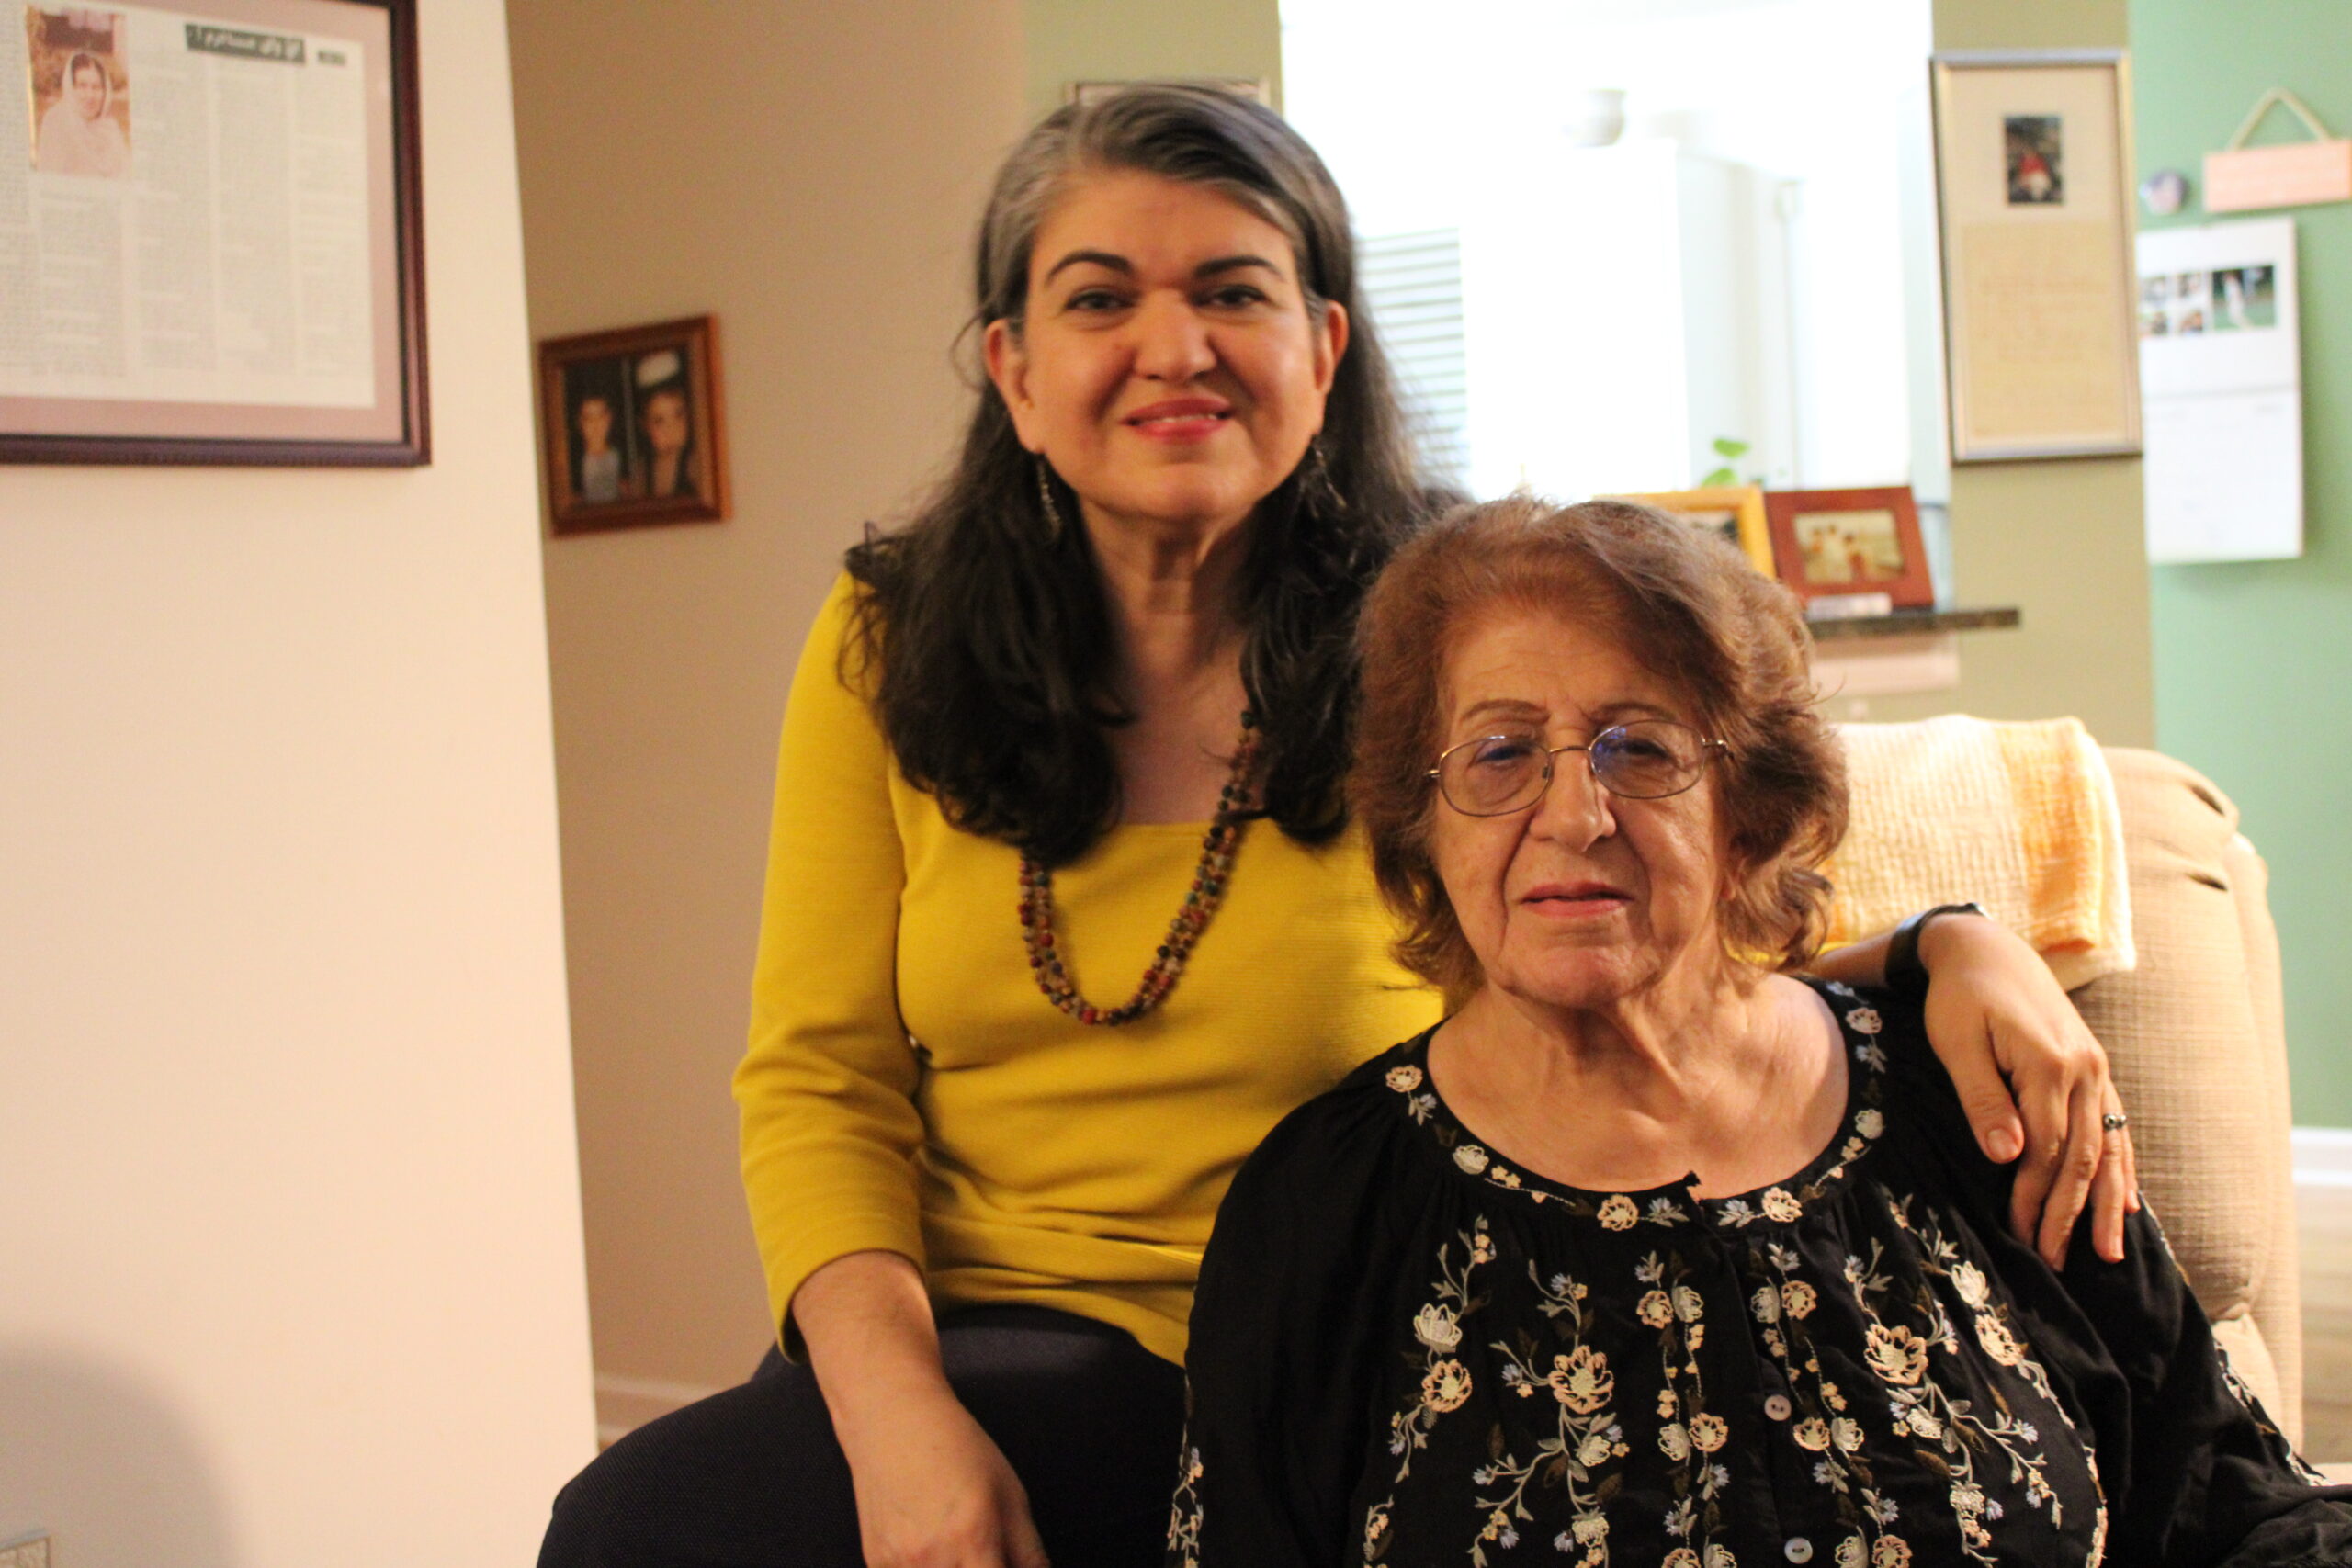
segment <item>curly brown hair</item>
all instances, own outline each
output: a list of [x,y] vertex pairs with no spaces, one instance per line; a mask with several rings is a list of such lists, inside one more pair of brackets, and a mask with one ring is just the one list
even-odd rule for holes
[[1734,869],[1721,922],[1725,949],[1737,962],[1788,971],[1816,953],[1826,927],[1829,883],[1816,869],[1842,839],[1849,819],[1844,750],[1815,711],[1807,633],[1794,594],[1754,570],[1734,547],[1681,520],[1645,506],[1606,500],[1563,507],[1523,495],[1453,511],[1397,552],[1368,598],[1359,628],[1363,692],[1350,797],[1369,838],[1378,886],[1407,928],[1396,950],[1403,964],[1459,1000],[1483,982],[1430,852],[1437,793],[1428,772],[1442,743],[1442,677],[1454,641],[1482,609],[1502,603],[1601,623],[1645,667],[1665,676],[1707,733],[1726,744],[1715,785]]

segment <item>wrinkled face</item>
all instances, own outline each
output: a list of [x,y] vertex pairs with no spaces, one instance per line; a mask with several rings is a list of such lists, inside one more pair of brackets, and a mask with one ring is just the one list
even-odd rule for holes
[[655,393],[648,401],[643,412],[642,420],[649,446],[657,454],[667,456],[683,451],[687,443],[689,432],[687,411],[683,394],[673,389]]
[[1212,189],[1134,171],[1086,175],[1063,195],[1041,226],[1032,255],[1025,323],[991,322],[985,342],[989,367],[1025,448],[1043,456],[1077,493],[1093,527],[1219,531],[1236,526],[1296,468],[1323,421],[1325,401],[1348,334],[1344,312],[1333,306],[1310,314],[1290,242],[1276,226]]
[[76,63],[72,73],[71,92],[77,111],[84,118],[95,120],[103,113],[107,94],[104,70],[93,61],[84,60]]
[[[1716,914],[1728,883],[1713,769],[1687,792],[1654,801],[1616,798],[1599,787],[1583,755],[1566,751],[1555,760],[1551,786],[1536,805],[1507,816],[1474,818],[1436,800],[1431,844],[1434,861],[1464,936],[1492,987],[1526,1000],[1558,1008],[1604,1008],[1657,985],[1673,974],[1705,973],[1721,953]],[[1584,744],[1607,728],[1638,719],[1671,719],[1701,728],[1670,682],[1635,663],[1604,627],[1580,618],[1497,604],[1458,633],[1441,673],[1442,746],[1497,734],[1536,737],[1545,748]]]
[[584,445],[590,452],[601,452],[606,449],[610,438],[613,418],[611,408],[602,398],[591,398],[582,400],[578,406],[577,416],[579,429]]

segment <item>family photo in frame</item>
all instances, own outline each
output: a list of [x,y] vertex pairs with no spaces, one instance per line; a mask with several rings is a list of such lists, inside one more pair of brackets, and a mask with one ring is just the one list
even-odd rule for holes
[[555,533],[561,535],[667,523],[718,520],[728,515],[727,473],[715,319],[706,316],[550,340],[538,348],[546,485]]
[[1756,485],[1703,487],[1687,491],[1628,494],[1615,499],[1637,502],[1674,514],[1718,536],[1741,551],[1757,570],[1770,577],[1775,570],[1764,491]]
[[1769,492],[1765,498],[1780,579],[1806,602],[1858,594],[1884,594],[1894,609],[1927,609],[1935,604],[1934,586],[1913,491],[1907,486]]

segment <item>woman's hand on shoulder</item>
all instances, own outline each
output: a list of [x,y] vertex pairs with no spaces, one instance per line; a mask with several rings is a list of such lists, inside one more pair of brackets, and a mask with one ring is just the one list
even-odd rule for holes
[[2054,1268],[2062,1267],[2074,1224],[2089,1204],[2095,1250],[2109,1261],[2121,1259],[2125,1215],[2139,1209],[2134,1154],[2128,1131],[2107,1132],[2102,1118],[2121,1110],[2106,1054],[2041,958],[2027,942],[1992,919],[1956,914],[1928,921],[1920,933],[1919,954],[1930,976],[1924,1017],[1929,1040],[1951,1078],[1981,1145],[1999,1164],[2021,1157],[2013,1187],[2011,1228]]

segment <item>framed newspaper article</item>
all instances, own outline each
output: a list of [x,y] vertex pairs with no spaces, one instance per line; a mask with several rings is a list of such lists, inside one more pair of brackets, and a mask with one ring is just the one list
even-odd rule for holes
[[2132,217],[2131,96],[2125,60],[2119,51],[2053,51],[1939,52],[1931,62],[1938,206],[1940,230],[1951,448],[1955,463],[2137,453],[2141,447]]
[[0,461],[407,466],[428,462],[414,0],[166,0],[160,5],[0,0]]

